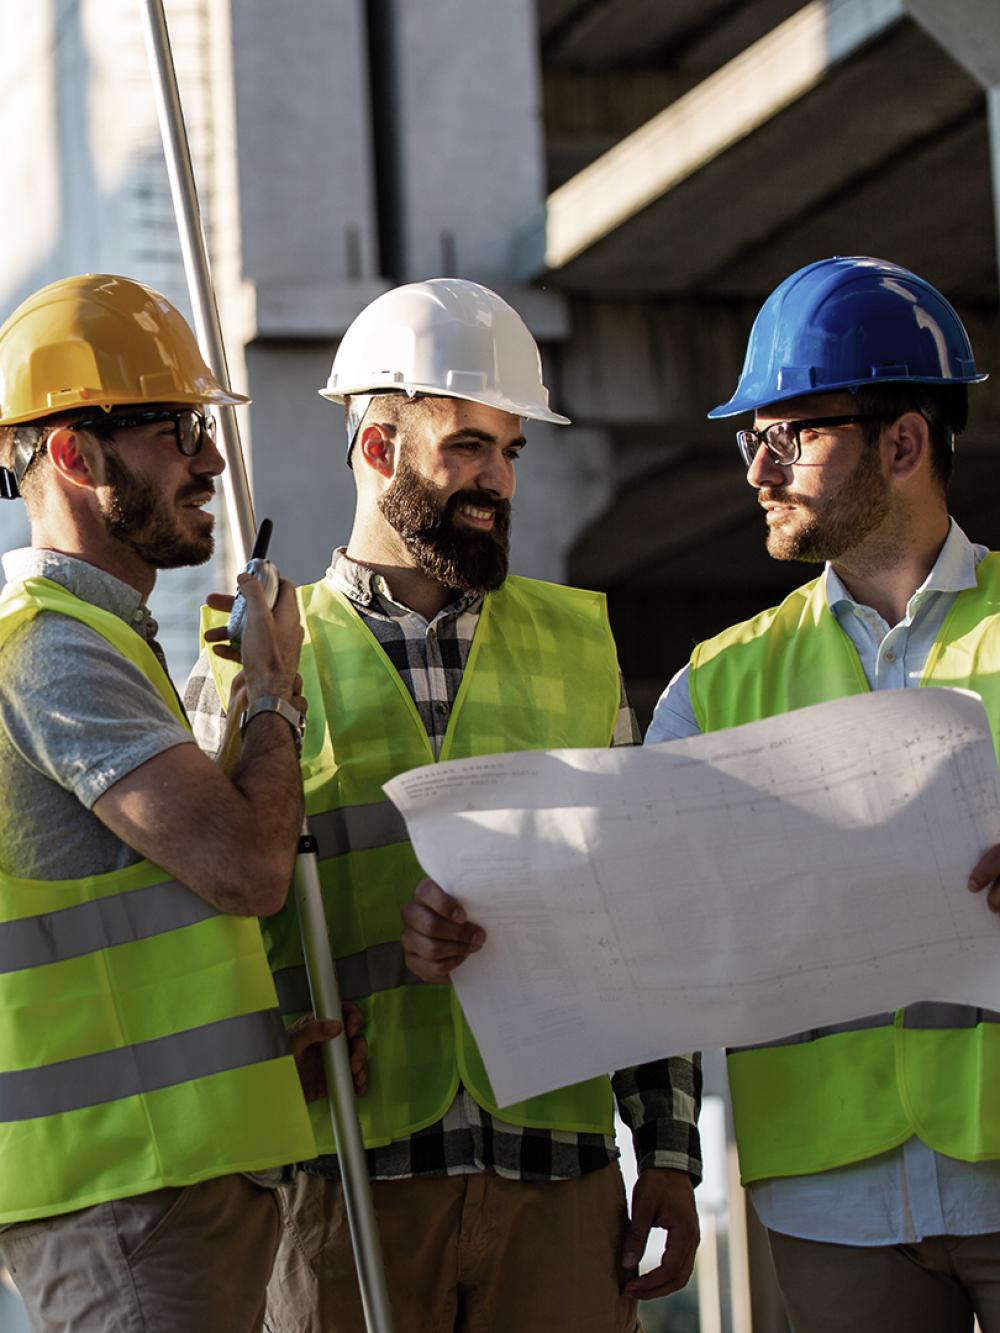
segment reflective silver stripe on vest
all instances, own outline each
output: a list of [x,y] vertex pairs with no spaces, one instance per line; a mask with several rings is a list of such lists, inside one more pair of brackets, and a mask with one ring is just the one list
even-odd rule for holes
[[922,1002],[907,1007],[904,1011],[904,1027],[911,1029],[965,1029],[974,1027],[982,1023],[1000,1023],[1000,1012],[965,1005],[928,1002]]
[[728,1048],[731,1053],[803,1044],[825,1037],[843,1033],[883,1027],[892,1027],[894,1022],[894,1013],[890,1011],[852,1021],[800,1032],[772,1041],[745,1046]]
[[[400,941],[391,941],[336,960],[337,976],[342,999],[358,1000],[379,991],[384,991],[407,985],[425,984],[405,966],[403,949]],[[282,969],[273,975],[282,1014],[299,1014],[312,1009],[306,969],[301,965]]]
[[[1000,1013],[965,1005],[930,1002],[919,1002],[904,1008],[903,1027],[910,1029],[965,1029],[974,1027],[983,1022],[1000,1022]],[[893,1027],[895,1018],[894,1012],[885,1012],[857,1020],[806,1031],[773,1041],[749,1046],[729,1048],[732,1052],[774,1048],[805,1043],[832,1035],[881,1027]]]
[[354,851],[369,850],[408,841],[408,835],[403,817],[392,803],[385,801],[344,807],[309,816],[309,829],[318,842],[320,859],[327,859]]
[[0,973],[8,973],[46,965],[92,953],[102,949],[164,934],[220,914],[217,909],[176,880],[162,883],[131,890],[50,912],[0,924]]
[[22,1121],[115,1101],[289,1055],[289,1046],[278,1011],[272,1008],[223,1020],[142,1043],[33,1068],[0,1074],[0,1123]]

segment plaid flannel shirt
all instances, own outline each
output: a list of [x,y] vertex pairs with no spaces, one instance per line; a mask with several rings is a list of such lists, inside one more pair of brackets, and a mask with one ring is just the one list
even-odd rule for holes
[[[607,1165],[618,1156],[613,1136],[513,1126],[483,1110],[461,1086],[450,1108],[439,1122],[389,1145],[368,1150],[369,1173],[375,1179],[461,1174],[489,1170],[512,1179],[545,1180],[571,1179]],[[341,547],[335,554],[326,578],[351,601],[409,689],[436,754],[440,751],[483,603],[480,595],[462,593],[428,623],[421,615],[394,601],[384,578],[350,559]],[[620,1114],[632,1134],[639,1169],[655,1166],[681,1169],[700,1179],[701,1159],[697,1120],[702,1091],[699,1057],[680,1056],[617,1072],[611,1079]],[[226,715],[203,653],[186,685],[185,702],[198,743],[213,755],[221,748]],[[638,744],[641,738],[623,686],[612,745]],[[307,1170],[336,1177],[337,1158],[326,1157],[305,1165]]]

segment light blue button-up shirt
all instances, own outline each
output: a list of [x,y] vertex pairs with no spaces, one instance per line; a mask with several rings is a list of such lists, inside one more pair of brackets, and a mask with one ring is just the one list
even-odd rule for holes
[[[814,1175],[755,1182],[750,1191],[757,1213],[767,1227],[786,1234],[819,1241],[861,1245],[911,1243],[932,1235],[973,1235],[1000,1230],[1000,1162],[967,1163],[935,1152],[915,1136],[898,1148],[865,1161]],[[871,689],[918,687],[931,646],[957,593],[976,585],[976,568],[987,548],[972,544],[952,519],[946,541],[929,576],[908,601],[905,618],[892,628],[874,609],[857,604],[829,564],[823,577],[827,604],[854,645]],[[691,707],[687,666],[673,678],[658,703],[646,737],[646,744],[689,737],[701,731]]]

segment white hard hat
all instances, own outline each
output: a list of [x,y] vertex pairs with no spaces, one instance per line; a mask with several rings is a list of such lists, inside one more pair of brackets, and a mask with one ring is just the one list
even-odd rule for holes
[[342,403],[348,396],[380,394],[393,391],[454,397],[480,403],[523,418],[570,425],[568,418],[549,409],[549,394],[542,381],[540,356],[535,340],[517,312],[493,291],[472,281],[441,278],[401,286],[383,294],[364,309],[349,326],[338,348],[326,387],[318,392],[326,399]]

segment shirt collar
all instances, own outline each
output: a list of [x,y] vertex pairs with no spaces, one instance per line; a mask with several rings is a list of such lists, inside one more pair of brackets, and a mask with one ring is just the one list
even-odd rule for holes
[[[955,593],[977,586],[976,568],[986,551],[985,547],[972,544],[953,518],[949,521],[949,530],[944,544],[928,576],[909,600],[909,606],[926,599],[928,595],[939,593]],[[824,587],[828,607],[833,611],[845,606],[853,607],[858,605],[829,562],[825,567]]]
[[113,614],[145,636],[146,626],[152,619],[140,593],[129,584],[85,561],[54,551],[28,546],[5,553],[2,558],[4,574],[10,584],[29,578],[45,578],[60,585],[82,600]]
[[[358,607],[377,607],[378,602],[406,611],[410,610],[394,599],[386,579],[380,574],[348,556],[345,547],[335,548],[325,576],[328,582]],[[438,614],[458,614],[478,607],[482,601],[482,594],[471,592],[456,593],[456,599]]]

